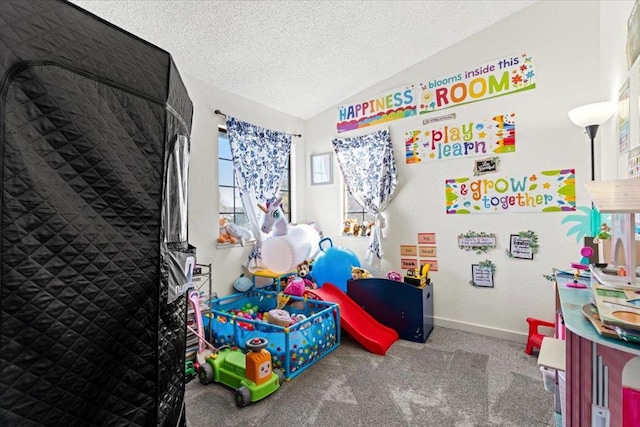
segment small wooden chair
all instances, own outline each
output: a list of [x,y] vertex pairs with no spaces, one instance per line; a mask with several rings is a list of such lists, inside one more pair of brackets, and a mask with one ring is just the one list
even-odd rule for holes
[[539,350],[542,343],[543,338],[550,335],[541,334],[538,330],[539,326],[555,328],[555,323],[533,318],[530,317],[525,320],[529,323],[528,338],[525,353],[529,355],[532,353],[534,347]]

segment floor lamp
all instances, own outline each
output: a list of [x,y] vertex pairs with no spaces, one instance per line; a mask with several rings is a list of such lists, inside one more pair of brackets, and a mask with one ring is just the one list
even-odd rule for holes
[[[591,181],[595,181],[595,176],[594,141],[600,125],[610,119],[614,111],[614,104],[610,102],[598,102],[577,107],[569,111],[568,114],[572,122],[578,126],[585,128],[587,134],[590,140],[591,155],[590,159],[591,163]],[[601,225],[600,214],[592,203],[590,223],[592,237],[597,236]]]
[[613,103],[609,102],[599,102],[578,107],[570,110],[568,114],[572,122],[578,126],[584,127],[591,143],[591,180],[595,181],[594,147],[594,142],[599,126],[608,120],[613,115],[614,109]]

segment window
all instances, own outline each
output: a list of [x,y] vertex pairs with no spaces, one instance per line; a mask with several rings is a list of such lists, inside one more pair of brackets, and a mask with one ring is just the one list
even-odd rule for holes
[[[219,128],[218,145],[219,195],[219,213],[220,217],[226,217],[229,221],[239,225],[247,226],[248,220],[240,195],[239,189],[236,185],[235,175],[230,145],[225,128]],[[280,195],[283,199],[282,206],[289,220],[290,218],[290,200],[289,193],[290,183],[289,162],[283,177],[280,191]]]
[[344,228],[342,234],[347,235],[368,236],[370,231],[370,225],[374,220],[374,216],[365,211],[359,203],[352,197],[347,188],[346,184],[343,183],[343,204],[344,208],[343,223]]

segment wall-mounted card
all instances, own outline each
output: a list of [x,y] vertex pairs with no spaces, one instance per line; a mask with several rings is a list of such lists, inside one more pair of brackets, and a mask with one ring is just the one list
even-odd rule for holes
[[438,261],[433,259],[421,259],[420,262],[421,265],[428,264],[430,265],[429,271],[438,271]]
[[419,256],[422,258],[435,258],[437,255],[437,248],[434,246],[419,246]]
[[417,256],[417,250],[415,245],[401,245],[400,250],[401,248],[401,256]]
[[421,244],[435,244],[436,242],[436,237],[435,233],[418,233],[418,243]]
[[401,269],[414,269],[418,268],[418,263],[416,259],[401,259]]

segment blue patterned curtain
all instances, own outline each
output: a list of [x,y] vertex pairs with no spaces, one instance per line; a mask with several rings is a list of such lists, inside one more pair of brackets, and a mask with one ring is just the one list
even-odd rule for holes
[[239,188],[241,198],[252,230],[257,241],[245,265],[252,273],[255,269],[264,268],[261,261],[261,243],[264,238],[260,228],[262,213],[257,207],[258,202],[262,203],[278,194],[284,172],[287,166],[290,152],[292,135],[274,131],[253,125],[228,116],[226,123],[235,172],[236,182]]
[[397,183],[397,173],[390,135],[387,128],[367,135],[347,138],[335,138],[332,142],[345,184],[352,197],[369,213],[375,216],[375,226],[371,234],[371,238],[367,252],[366,262],[374,267],[379,267],[383,254],[381,246],[381,231],[386,225],[382,213],[388,205],[394,193]]

